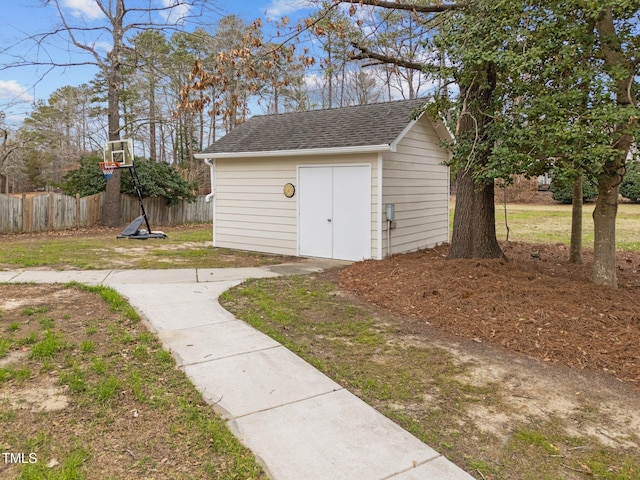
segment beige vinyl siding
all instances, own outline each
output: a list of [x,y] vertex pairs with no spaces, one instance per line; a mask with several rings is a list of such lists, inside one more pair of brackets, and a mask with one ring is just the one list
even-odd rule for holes
[[216,165],[214,245],[222,247],[289,255],[295,255],[297,247],[296,204],[295,196],[289,199],[282,194],[283,185],[288,182],[296,183],[296,168],[274,159],[216,159]]
[[380,214],[378,210],[378,185],[379,181],[378,174],[378,163],[377,154],[371,162],[372,167],[371,170],[371,254],[370,258],[378,259],[379,252],[378,251],[378,219],[380,218]]
[[[391,241],[391,253],[399,253],[437,245],[448,241],[448,199],[449,169],[442,164],[448,159],[448,153],[438,145],[439,139],[430,121],[424,115],[406,134],[399,143],[395,152],[386,153],[384,157],[383,176],[383,204],[395,203],[396,227],[390,231]],[[385,221],[383,227],[383,252],[387,255],[387,226]]]
[[377,156],[373,154],[352,154],[337,156],[316,156],[216,159],[216,179],[214,241],[215,246],[288,255],[298,255],[297,206],[297,195],[291,198],[286,198],[283,193],[283,185],[288,182],[292,183],[297,187],[297,166],[308,165],[371,164],[372,176],[372,228],[372,257],[376,255],[375,244],[377,240]]

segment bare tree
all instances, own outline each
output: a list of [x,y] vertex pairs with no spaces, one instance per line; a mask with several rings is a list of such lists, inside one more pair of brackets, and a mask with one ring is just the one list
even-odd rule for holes
[[[222,19],[216,33],[212,38],[213,44],[223,44],[225,48],[214,48],[215,54],[210,58],[196,60],[188,81],[181,91],[181,101],[178,114],[186,112],[201,112],[209,106],[213,128],[216,117],[222,121],[222,127],[227,133],[245,121],[250,112],[249,98],[267,98],[274,113],[280,102],[279,96],[295,83],[293,76],[304,67],[315,62],[306,49],[302,54],[297,54],[296,46],[290,41],[293,36],[281,43],[264,43],[261,30],[262,20],[257,20],[249,25],[244,24],[238,17],[230,16]],[[283,19],[281,23],[286,24],[289,20]]]
[[[122,131],[120,105],[120,95],[123,80],[122,76],[128,37],[145,30],[175,28],[186,22],[188,18],[198,17],[213,3],[209,0],[175,0],[162,6],[152,7],[150,1],[146,7],[132,6],[139,4],[128,0],[88,0],[84,6],[89,14],[82,17],[71,15],[63,0],[42,0],[43,5],[54,9],[60,22],[59,26],[47,32],[32,36],[22,41],[34,43],[39,54],[38,58],[18,58],[13,64],[3,67],[8,68],[24,66],[41,66],[49,69],[82,65],[96,65],[106,85],[107,96],[108,140],[118,140]],[[104,225],[115,226],[121,224],[119,199],[120,191],[120,180],[119,171],[116,172],[107,183],[106,195],[103,214],[101,218]],[[50,46],[52,41],[61,37],[66,40],[80,53],[84,54],[80,60],[62,61],[53,56]],[[104,44],[109,44],[108,48],[104,48]]]
[[4,114],[0,112],[0,193],[9,193],[9,176],[6,167],[9,159],[13,152],[19,148],[19,144],[12,137],[12,133],[9,127],[4,123]]

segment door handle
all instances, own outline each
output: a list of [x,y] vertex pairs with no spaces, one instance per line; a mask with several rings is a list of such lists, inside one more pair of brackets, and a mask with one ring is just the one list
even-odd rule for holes
[[329,218],[326,220],[330,223],[333,221],[331,220],[333,219]]

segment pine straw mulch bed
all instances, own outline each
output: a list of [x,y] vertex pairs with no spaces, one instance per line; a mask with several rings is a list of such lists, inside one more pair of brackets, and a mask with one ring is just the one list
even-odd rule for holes
[[491,344],[547,362],[567,365],[574,368],[603,372],[640,388],[640,252],[618,252],[618,289],[596,286],[590,282],[592,252],[584,252],[582,265],[569,264],[567,246],[509,242],[501,245],[508,260],[446,260],[448,246],[393,256],[382,261],[370,260],[354,264],[340,272],[340,286],[377,305],[412,319],[410,327],[415,334],[434,327],[453,335]]

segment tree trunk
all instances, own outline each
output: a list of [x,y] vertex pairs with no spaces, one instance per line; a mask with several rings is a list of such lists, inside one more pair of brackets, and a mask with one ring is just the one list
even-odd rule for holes
[[[471,258],[503,258],[504,256],[496,238],[494,184],[493,179],[476,182],[474,178],[474,172],[481,171],[486,164],[490,141],[489,127],[493,119],[484,113],[491,110],[493,96],[496,86],[497,77],[495,64],[488,62],[478,72],[484,76],[484,82],[472,81],[470,85],[462,86],[460,96],[470,100],[468,105],[464,105],[456,128],[456,136],[462,143],[475,144],[468,154],[467,165],[462,167],[457,176],[456,201],[451,245],[448,256],[449,259]],[[485,144],[484,148],[474,148],[480,138],[480,144]]]
[[569,259],[570,263],[581,264],[582,260],[581,252],[582,248],[582,222],[583,200],[583,185],[582,174],[576,178],[573,185],[572,200],[572,219],[571,228],[570,251],[570,255]]
[[[617,287],[615,226],[618,206],[619,187],[623,177],[623,173],[628,153],[634,142],[633,136],[630,132],[636,127],[639,118],[634,114],[629,116],[627,123],[617,125],[612,142],[619,154],[605,163],[602,176],[599,180],[597,204],[593,213],[594,227],[594,261],[593,280],[595,284]],[[633,97],[636,69],[634,63],[625,53],[625,48],[617,33],[613,7],[605,7],[596,23],[596,28],[601,44],[601,52],[606,68],[615,72],[615,83],[616,105],[620,108],[626,108],[636,103]]]
[[622,177],[617,174],[606,178],[599,183],[599,191],[596,206],[593,213],[594,227],[594,255],[593,282],[598,285],[604,285],[617,288],[615,227],[618,204],[619,185]]
[[157,148],[156,115],[155,80],[153,77],[154,73],[151,73],[152,77],[150,81],[149,92],[149,115],[150,119],[149,128],[149,152],[150,160],[154,162],[158,160]]
[[[121,226],[121,216],[120,195],[121,181],[120,169],[115,169],[112,175],[107,181],[104,200],[101,217],[101,225],[114,227]],[[113,74],[108,77],[108,115],[109,141],[120,140],[119,123],[120,118],[119,111],[119,97],[118,82]]]
[[504,255],[497,241],[495,227],[495,216],[494,183],[479,185],[474,181],[471,170],[467,169],[460,173],[457,180],[456,196],[452,240],[447,259],[476,258],[502,258]]
[[[108,86],[108,139],[112,141],[120,139],[120,108],[119,94],[122,83],[121,78],[121,72],[123,44],[123,29],[122,24],[124,12],[124,5],[123,0],[116,0],[116,16],[112,19],[113,37],[114,42],[113,49],[110,54],[110,61],[105,73]],[[120,191],[121,180],[120,169],[115,169],[112,176],[107,181],[100,225],[118,227],[122,222],[121,216]]]

